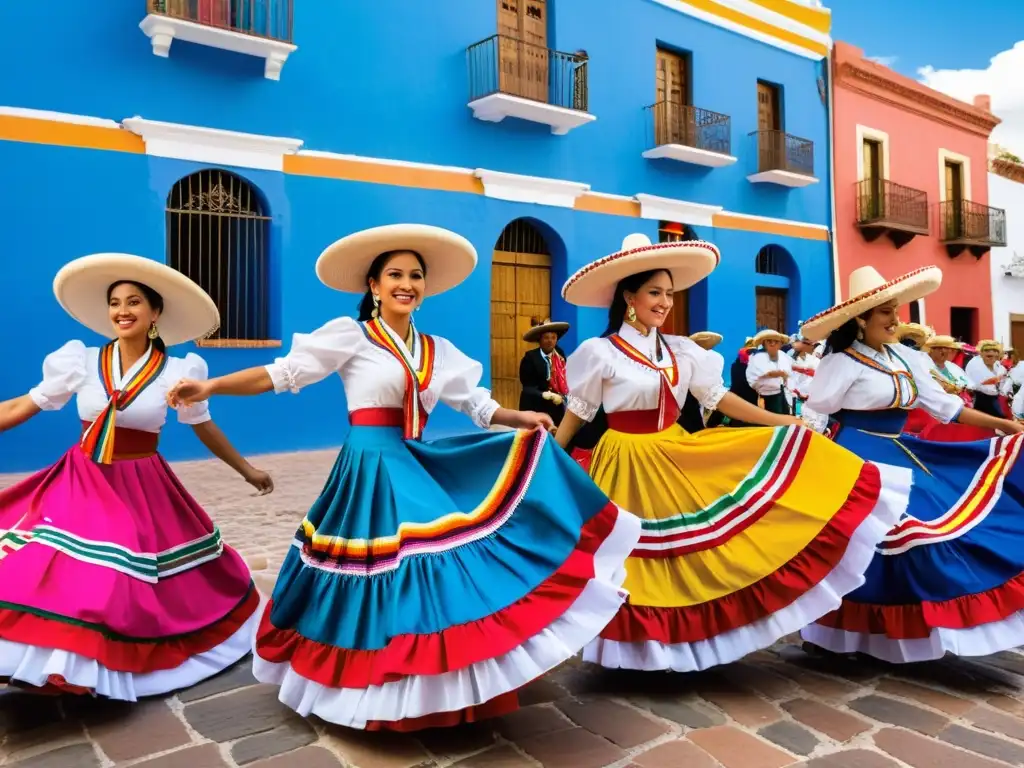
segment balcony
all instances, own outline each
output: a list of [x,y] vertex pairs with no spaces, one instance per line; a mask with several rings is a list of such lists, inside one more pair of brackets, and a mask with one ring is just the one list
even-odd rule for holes
[[865,240],[871,242],[885,233],[898,249],[912,240],[916,235],[929,235],[927,192],[881,179],[868,179],[855,183],[856,197],[856,224]]
[[147,0],[147,15],[140,24],[140,29],[150,38],[154,55],[168,58],[171,45],[175,39],[265,59],[264,77],[279,81],[281,70],[289,55],[298,49],[292,42],[293,0]]
[[950,257],[956,257],[967,248],[978,260],[993,247],[1001,247],[1006,245],[1006,229],[1005,210],[996,208],[965,200],[941,201],[939,208],[940,241],[945,245]]
[[643,157],[650,159],[670,159],[675,161],[708,167],[722,167],[735,163],[738,159],[731,155],[731,120],[729,116],[692,106],[674,102],[662,101],[646,108],[651,124],[649,135],[654,139],[652,147],[643,152]]
[[586,56],[555,51],[507,36],[495,35],[469,47],[467,53],[470,93],[469,107],[475,118],[488,122],[500,122],[509,116],[550,126],[552,134],[560,135],[596,119],[588,110],[588,80]]
[[814,175],[814,161],[813,142],[776,130],[760,130],[749,133],[756,143],[757,163],[757,172],[746,177],[752,183],[769,183],[792,188],[804,187],[819,181]]

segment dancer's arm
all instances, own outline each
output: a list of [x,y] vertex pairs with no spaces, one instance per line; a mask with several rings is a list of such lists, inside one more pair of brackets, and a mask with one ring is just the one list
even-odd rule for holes
[[803,422],[800,418],[786,415],[772,413],[748,402],[729,391],[722,398],[717,405],[716,409],[732,419],[750,424],[757,424],[765,426],[785,426],[798,425],[803,426]]
[[573,439],[586,422],[570,410],[567,409],[559,425],[555,437],[557,443],[563,448],[567,449]]
[[266,495],[274,490],[273,480],[267,472],[255,468],[238,452],[219,428],[211,419],[199,424],[191,425],[194,432],[207,449],[216,457],[240,474],[245,481],[256,488],[260,495]]
[[43,410],[32,400],[31,396],[27,394],[0,403],[0,433],[25,423]]
[[985,429],[997,430],[1010,434],[1024,432],[1024,424],[1006,419],[999,418],[964,406],[956,420],[960,423]]

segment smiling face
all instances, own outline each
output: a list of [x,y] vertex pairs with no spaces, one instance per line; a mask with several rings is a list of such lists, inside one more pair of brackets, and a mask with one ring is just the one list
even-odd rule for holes
[[379,278],[369,278],[368,282],[371,290],[379,299],[381,312],[394,316],[408,315],[422,302],[425,289],[425,271],[416,254],[410,251],[397,251],[383,265]]
[[864,316],[858,319],[858,325],[863,329],[864,343],[872,347],[879,347],[883,344],[898,342],[897,333],[900,322],[897,312],[897,304],[894,300],[872,310]]
[[770,339],[763,342],[763,347],[773,360],[777,357],[782,345],[781,341],[774,339]]
[[153,307],[147,299],[143,290],[136,284],[125,282],[117,285],[111,290],[108,303],[109,316],[117,338],[129,340],[146,335],[153,324],[158,322],[160,310]]
[[947,348],[935,347],[928,347],[928,353],[933,362],[939,367],[941,367],[953,357],[953,350]]
[[660,328],[664,323],[673,305],[673,286],[669,273],[665,271],[659,271],[654,274],[634,293],[627,291],[623,293],[628,306],[632,306],[636,314],[638,322],[648,328]]

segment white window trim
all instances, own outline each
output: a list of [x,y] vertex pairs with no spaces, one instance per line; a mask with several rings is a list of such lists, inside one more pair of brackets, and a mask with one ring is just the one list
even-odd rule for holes
[[641,208],[641,218],[654,220],[667,221],[694,226],[714,226],[713,219],[714,215],[722,212],[722,206],[714,206],[661,197],[639,192],[635,197]]
[[[912,304],[916,303],[918,307],[919,311],[919,321],[921,325],[927,325],[927,319],[925,301],[922,297],[922,299],[918,299],[914,302],[910,302]],[[909,308],[908,311],[909,314]]]
[[590,185],[585,183],[510,173],[478,168],[473,173],[483,184],[485,196],[513,202],[532,203],[558,207],[573,208],[577,198],[589,191]]
[[962,164],[963,198],[968,201],[972,200],[971,158],[940,147],[938,151],[938,164],[939,180],[940,202],[948,201],[949,197],[946,185],[945,166],[947,159]]
[[888,133],[867,126],[856,124],[857,178],[859,182],[865,179],[864,156],[863,146],[865,140],[877,141],[881,145],[882,153],[882,173],[885,180],[890,180],[890,141]]

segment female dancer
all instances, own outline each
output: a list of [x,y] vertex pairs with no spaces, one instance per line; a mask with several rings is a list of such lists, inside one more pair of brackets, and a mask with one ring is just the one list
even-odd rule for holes
[[[609,308],[609,327],[604,337],[586,340],[568,359],[569,407],[556,437],[563,446],[603,403],[609,427],[593,452],[590,474],[614,502],[643,515],[643,536],[627,562],[628,602],[585,652],[584,659],[609,667],[688,671],[730,662],[771,644],[840,605],[840,596],[860,585],[874,547],[903,510],[910,473],[895,471],[892,478],[800,426],[796,417],[767,412],[725,391],[719,366],[710,364],[707,353],[687,338],[662,335],[659,330],[673,303],[672,294],[705,278],[718,264],[718,249],[706,242],[651,243],[642,235],[630,235],[619,252],[588,265],[569,278],[562,291],[565,300],[575,305]],[[673,422],[688,391],[707,409],[717,409],[744,422],[774,425],[776,429],[710,429],[691,436]]]
[[978,343],[979,354],[967,363],[965,370],[974,399],[974,407],[979,411],[1001,419],[1007,415],[1001,399],[1001,388],[1008,372],[1002,365],[1003,349],[999,342],[992,340],[983,340]]
[[[407,730],[456,724],[501,714],[517,707],[515,690],[575,654],[609,622],[624,599],[622,563],[639,538],[639,520],[613,506],[574,461],[547,436],[553,425],[549,415],[501,408],[479,384],[483,368],[445,339],[420,333],[410,316],[423,299],[459,285],[476,267],[476,251],[466,239],[438,227],[402,224],[361,231],[332,244],[317,261],[317,275],[328,287],[364,295],[358,321],[341,316],[310,334],[295,334],[290,353],[272,364],[205,381],[183,380],[171,394],[172,402],[199,402],[213,395],[297,391],[337,372],[344,386],[352,427],[326,486],[302,522],[283,565],[270,606],[264,611],[255,646],[254,672],[259,680],[280,685],[280,700],[300,712],[354,728]],[[502,424],[519,430],[420,442],[428,415],[440,401],[470,417],[481,428]]]
[[[183,376],[204,379],[207,365],[199,356],[170,357],[165,347],[205,336],[217,328],[220,317],[212,300],[187,277],[155,261],[125,254],[99,254],[72,261],[58,273],[53,286],[59,303],[78,322],[113,341],[97,349],[73,340],[45,358],[42,382],[24,396],[0,404],[0,432],[13,427],[44,411],[59,410],[74,396],[84,431],[80,442],[50,467],[0,492],[0,678],[41,691],[87,693],[129,701],[190,686],[227,668],[249,652],[260,599],[241,557],[223,543],[220,533],[157,452],[158,438],[166,419],[165,394]],[[250,466],[225,439],[205,406],[179,413],[179,422],[190,425],[208,449],[264,494],[273,489],[269,475]]]
[[[840,608],[803,631],[804,639],[831,652],[862,652],[890,662],[912,662],[939,658],[946,652],[962,655],[984,655],[1024,644],[1024,508],[1024,464],[1018,461],[1022,446],[1021,425],[968,408],[959,396],[943,391],[918,356],[896,342],[897,306],[929,295],[940,286],[942,273],[937,267],[925,267],[888,282],[870,266],[852,273],[848,300],[808,320],[802,328],[807,338],[828,338],[828,352],[818,368],[808,403],[813,412],[834,416],[830,431],[841,446],[880,466],[908,468],[914,475],[907,515],[885,536],[867,573],[866,584],[845,597]],[[986,441],[953,444],[927,441],[899,434],[909,412],[915,408],[924,408],[941,422],[957,422],[1013,435]]]

